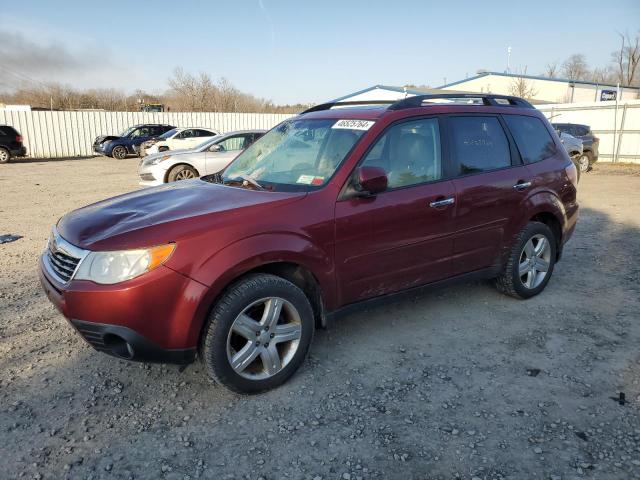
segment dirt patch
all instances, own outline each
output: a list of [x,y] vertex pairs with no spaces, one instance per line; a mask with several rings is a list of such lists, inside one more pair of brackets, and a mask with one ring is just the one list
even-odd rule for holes
[[[136,188],[136,160],[93,159],[1,165],[0,172],[0,232],[24,237],[0,246],[0,449],[3,478],[40,478],[391,479],[575,479],[640,479],[640,183],[633,166],[625,175],[603,164],[581,178],[580,198],[582,207],[578,228],[544,293],[526,302],[501,296],[489,283],[471,283],[410,298],[395,304],[347,317],[316,336],[309,360],[287,385],[258,397],[241,397],[209,383],[198,364],[181,373],[173,366],[131,364],[94,352],[67,324],[46,299],[37,282],[36,261],[52,225],[65,211]],[[619,392],[625,393],[625,405],[619,403]]]

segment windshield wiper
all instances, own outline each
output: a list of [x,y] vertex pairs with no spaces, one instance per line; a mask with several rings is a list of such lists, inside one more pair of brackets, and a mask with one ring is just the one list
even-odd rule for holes
[[266,190],[266,188],[264,187],[256,180],[252,177],[251,177],[247,175],[239,174],[232,180],[237,181],[238,181],[242,180],[244,185],[246,186],[246,184],[250,184],[255,187],[259,190]]

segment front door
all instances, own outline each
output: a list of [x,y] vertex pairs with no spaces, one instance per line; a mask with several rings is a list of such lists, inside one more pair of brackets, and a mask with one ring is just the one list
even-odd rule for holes
[[508,137],[499,116],[452,116],[448,118],[448,127],[453,171],[451,173],[455,187],[457,204],[453,258],[453,274],[457,275],[497,265],[502,248],[506,241],[505,232],[509,231],[509,224],[518,214],[531,179],[526,167],[521,164],[514,144]]
[[335,259],[338,290],[341,294],[340,303],[344,304],[443,279],[450,275],[454,232],[455,194],[453,182],[443,179],[442,159],[439,122],[434,117],[407,121],[393,125],[378,139],[366,155],[360,165],[381,167],[388,173],[389,189],[372,198],[351,198],[336,202],[336,234]]

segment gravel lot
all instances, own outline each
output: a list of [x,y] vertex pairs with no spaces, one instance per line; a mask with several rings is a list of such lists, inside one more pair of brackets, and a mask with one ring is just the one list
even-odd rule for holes
[[[45,478],[382,479],[640,479],[640,168],[600,166],[582,178],[580,194],[582,209],[578,228],[544,293],[526,302],[501,296],[489,283],[472,283],[432,292],[344,318],[316,336],[309,360],[287,385],[264,395],[240,397],[209,383],[199,363],[180,373],[176,367],[127,363],[92,351],[48,302],[37,282],[36,261],[52,225],[65,211],[136,188],[136,161],[98,158],[46,162],[24,161],[0,166],[0,234],[12,233],[24,236],[19,241],[0,245],[0,478]],[[627,399],[623,406],[613,399],[622,391]]]

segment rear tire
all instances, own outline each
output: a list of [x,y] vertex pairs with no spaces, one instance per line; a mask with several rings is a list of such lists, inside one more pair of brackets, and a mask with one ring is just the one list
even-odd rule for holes
[[200,357],[212,379],[216,382],[237,393],[252,394],[275,388],[288,380],[302,364],[309,350],[315,328],[312,307],[304,292],[294,284],[280,277],[268,274],[252,274],[241,279],[229,287],[214,307],[204,330],[200,353]]
[[187,180],[197,178],[199,175],[197,171],[192,167],[188,165],[177,165],[172,168],[169,172],[167,177],[168,182],[173,182],[183,180]]
[[537,295],[545,288],[553,272],[556,258],[557,246],[557,240],[549,227],[541,222],[530,222],[517,234],[507,262],[501,274],[496,280],[496,285],[499,291],[514,297],[524,299]]
[[113,148],[112,153],[113,158],[119,159],[120,160],[125,159],[127,155],[127,151],[125,147],[121,146],[117,146]]
[[4,164],[9,162],[11,158],[11,156],[9,150],[3,147],[0,147],[0,164]]

